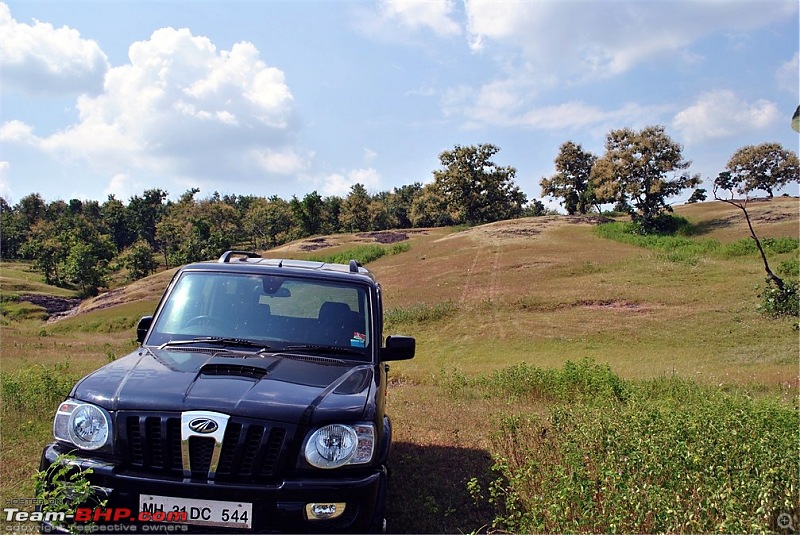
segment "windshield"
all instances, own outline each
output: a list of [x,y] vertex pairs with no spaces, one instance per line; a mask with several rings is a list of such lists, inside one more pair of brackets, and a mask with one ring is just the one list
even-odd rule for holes
[[346,283],[287,277],[205,272],[186,272],[177,281],[158,316],[148,339],[148,344],[155,345],[204,337],[219,337],[254,341],[274,349],[290,346],[329,346],[362,352],[365,356],[371,343],[369,301],[366,287]]

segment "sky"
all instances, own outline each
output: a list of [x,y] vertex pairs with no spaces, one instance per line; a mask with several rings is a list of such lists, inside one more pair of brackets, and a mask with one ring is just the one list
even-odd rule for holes
[[105,201],[110,194],[123,201],[158,187],[175,199],[190,188],[199,188],[198,200],[218,193],[299,199],[311,192],[345,197],[356,182],[373,194],[410,184],[432,182],[441,152],[460,146],[491,144],[499,148],[493,163],[516,168],[515,182],[530,199],[541,199],[540,179],[551,176],[560,145],[569,140],[602,157],[606,134],[615,129],[663,125],[710,193],[712,181],[739,147],[773,141],[798,152],[798,133],[791,129],[791,117],[800,102],[798,0],[598,0],[522,1],[518,0],[238,1],[138,1],[76,2],[51,0],[0,2],[0,195],[12,205],[33,192],[49,201],[74,199]]

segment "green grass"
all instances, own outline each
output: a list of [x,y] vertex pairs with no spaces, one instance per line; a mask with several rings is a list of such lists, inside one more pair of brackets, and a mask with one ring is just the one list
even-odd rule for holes
[[364,265],[374,261],[386,255],[393,255],[408,251],[411,245],[407,243],[398,243],[387,247],[382,246],[377,244],[363,245],[355,247],[326,256],[310,256],[309,260],[328,263],[347,264],[353,259]]
[[[679,231],[673,234],[651,234],[643,235],[636,232],[636,227],[633,223],[619,222],[602,224],[597,227],[597,234],[604,238],[644,248],[666,252],[669,258],[679,262],[696,261],[697,257],[705,255],[714,255],[721,258],[731,258],[758,255],[758,252],[753,238],[743,238],[731,243],[724,243],[712,238],[696,238],[688,223],[678,226]],[[775,255],[791,253],[797,254],[800,247],[800,239],[791,237],[780,237],[774,238],[766,237],[760,239],[763,248],[768,255]]]
[[[754,398],[739,391],[726,392],[674,376],[642,381],[624,381],[606,366],[584,360],[553,371],[522,365],[502,370],[491,375],[469,378],[452,373],[443,384],[451,397],[507,397],[522,407],[500,417],[492,441],[493,464],[488,485],[475,476],[469,487],[475,500],[488,501],[496,507],[491,528],[516,532],[693,532],[776,532],[780,514],[800,516],[800,497],[796,476],[800,469],[800,445],[797,440],[798,407],[767,397]],[[524,410],[529,402],[548,402],[546,415],[532,415]]]

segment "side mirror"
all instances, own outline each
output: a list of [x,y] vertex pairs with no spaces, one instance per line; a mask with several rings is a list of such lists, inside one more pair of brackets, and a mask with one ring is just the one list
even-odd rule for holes
[[395,335],[387,336],[385,347],[381,349],[381,361],[407,360],[413,358],[415,354],[415,338],[409,336]]
[[141,344],[144,340],[147,333],[152,324],[153,316],[143,316],[138,322],[136,331],[137,333],[137,341]]

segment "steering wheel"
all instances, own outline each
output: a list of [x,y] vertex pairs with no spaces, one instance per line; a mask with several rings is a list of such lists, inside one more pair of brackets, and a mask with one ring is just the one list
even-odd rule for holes
[[185,322],[184,327],[190,327],[204,325],[211,325],[213,322],[213,318],[208,315],[199,315],[192,318]]

